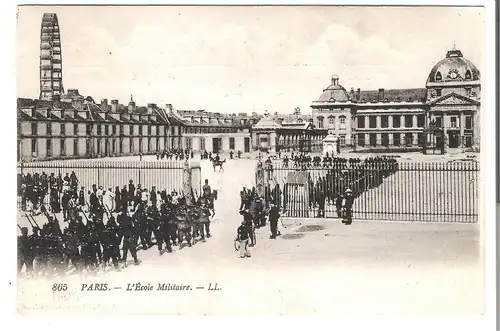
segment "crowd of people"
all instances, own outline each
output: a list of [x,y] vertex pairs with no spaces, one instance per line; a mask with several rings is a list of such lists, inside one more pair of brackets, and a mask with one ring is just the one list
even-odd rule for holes
[[176,160],[182,160],[192,158],[194,158],[194,152],[189,149],[185,149],[177,148],[175,149],[169,150],[165,150],[160,153],[156,153],[156,159],[158,160],[162,159],[171,160],[175,159]]
[[[50,179],[59,177],[36,174],[21,176],[21,183],[27,188],[35,187],[42,192],[49,190],[58,192],[63,191],[62,195],[51,194],[50,204],[45,204],[43,199],[34,199],[35,203],[23,204],[24,215],[32,227],[32,234],[28,235],[28,227],[20,227],[21,235],[18,239],[18,266],[20,273],[24,266],[28,275],[48,275],[65,273],[71,266],[77,271],[84,271],[96,272],[100,267],[104,270],[111,265],[117,270],[127,266],[127,257],[129,251],[135,264],[140,264],[136,251],[141,248],[146,250],[156,245],[160,256],[166,251],[172,253],[172,246],[179,246],[180,250],[186,245],[191,246],[210,237],[210,218],[215,215],[214,202],[217,197],[217,191],[212,189],[206,180],[201,196],[197,197],[191,191],[191,198],[186,197],[183,193],[159,191],[154,187],[149,191],[135,186],[132,180],[119,191],[118,187],[113,200],[106,200],[106,193],[112,190],[104,191],[101,186],[93,185],[87,202],[82,193],[83,187],[78,190],[78,179],[74,176],[68,176],[68,183],[64,179],[60,190],[56,180]],[[34,217],[40,215],[47,219],[41,228]],[[62,210],[62,222],[67,226],[62,231],[57,214]],[[69,202],[64,201],[67,195]]]
[[[272,182],[271,186],[267,185],[265,189],[266,201],[270,196],[279,197],[275,202],[286,210],[307,209],[307,216],[309,211],[313,211],[315,217],[325,217],[326,204],[333,205],[332,210],[339,214],[340,207],[348,192],[354,198],[358,197],[363,193],[382,184],[383,180],[398,171],[398,164],[395,158],[386,156],[370,157],[363,160],[356,158],[349,158],[331,157],[327,154],[323,157],[310,155],[305,153],[292,154],[294,165],[289,169],[290,160],[285,154],[282,163],[278,163],[277,168],[271,158],[267,158],[263,165],[266,175],[266,182]],[[303,191],[298,192],[296,184],[286,183],[286,177],[292,170],[305,170],[307,174],[307,192]],[[275,179],[277,172],[281,174],[282,184]],[[301,184],[305,186],[306,182]]]
[[241,224],[237,229],[237,233],[235,242],[239,243],[236,248],[240,251],[240,258],[250,257],[251,255],[249,248],[255,246],[256,242],[256,235],[255,230],[257,229],[266,227],[267,222],[269,222],[271,235],[270,234],[270,239],[275,239],[281,234],[278,230],[278,221],[280,217],[279,205],[276,202],[277,198],[273,196],[266,197],[259,195],[254,187],[250,190],[244,186],[240,192],[240,204],[239,211],[243,218]]

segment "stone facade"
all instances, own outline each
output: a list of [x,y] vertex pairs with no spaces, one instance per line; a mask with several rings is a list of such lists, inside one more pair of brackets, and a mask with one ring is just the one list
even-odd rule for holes
[[432,68],[425,88],[409,89],[381,89],[373,91],[351,90],[347,92],[339,82],[339,76],[333,75],[331,85],[326,88],[318,99],[311,104],[313,121],[318,129],[327,129],[339,138],[340,147],[358,149],[384,149],[388,148],[419,149],[434,143],[427,130],[431,125],[441,130],[447,148],[479,149],[480,133],[480,74],[478,69],[457,50],[452,50]]
[[110,106],[104,98],[99,105],[90,101],[76,102],[84,98],[78,97],[71,101],[59,101],[56,94],[52,101],[36,100],[19,98],[17,106],[18,118],[18,160],[29,160],[88,158],[111,156],[120,156],[146,154],[152,154],[174,148],[186,148],[182,137],[185,125],[170,114],[171,104],[162,109],[151,103],[146,107],[136,107],[132,100],[127,107],[119,104],[117,100],[113,100]]

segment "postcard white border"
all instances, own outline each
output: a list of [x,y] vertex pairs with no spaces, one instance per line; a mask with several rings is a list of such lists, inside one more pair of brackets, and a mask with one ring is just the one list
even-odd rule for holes
[[[12,193],[16,184],[13,172],[16,154],[15,149],[16,94],[14,82],[16,78],[15,57],[11,49],[15,49],[15,10],[16,2],[12,0],[2,0],[0,4],[0,10],[3,40],[2,63],[6,64],[1,82],[3,117],[1,133],[3,150],[2,179],[7,185],[1,192],[3,226],[2,231],[5,242],[1,256],[4,260],[2,270],[2,311],[7,316],[1,321],[6,330],[20,329],[53,330],[61,329],[82,330],[120,329],[129,330],[144,327],[176,329],[181,328],[194,329],[231,328],[256,330],[261,328],[286,330],[290,329],[311,330],[317,328],[335,330],[368,329],[379,328],[385,330],[492,330],[495,326],[496,302],[495,298],[496,288],[495,268],[496,255],[495,242],[496,238],[495,169],[495,90],[495,51],[494,1],[466,1],[462,0],[448,1],[354,1],[233,1],[148,1],[143,4],[281,4],[387,5],[485,6],[486,38],[485,60],[486,68],[482,73],[485,80],[483,87],[483,104],[488,105],[481,110],[487,113],[487,117],[482,115],[482,146],[481,165],[482,177],[489,180],[484,185],[485,206],[486,264],[486,312],[483,316],[434,318],[422,317],[366,318],[362,319],[336,318],[246,318],[156,317],[104,318],[91,317],[87,318],[24,318],[16,314],[15,309],[16,292],[15,287],[16,264],[15,225],[12,221],[15,217],[15,199]],[[84,4],[141,4],[135,1],[94,1],[87,0]],[[57,4],[82,4],[76,1],[57,1]],[[49,1],[36,1],[41,4]]]

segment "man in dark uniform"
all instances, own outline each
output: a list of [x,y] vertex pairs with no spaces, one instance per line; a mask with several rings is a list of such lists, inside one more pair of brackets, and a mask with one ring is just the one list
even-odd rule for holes
[[110,218],[101,234],[101,241],[103,248],[103,256],[102,267],[105,271],[109,260],[111,259],[114,267],[117,271],[120,270],[118,264],[119,254],[118,229],[114,218]]
[[[75,230],[74,231],[75,226],[69,227],[65,229],[63,241],[64,241],[65,251],[63,264],[66,268],[70,261],[77,270],[80,270],[81,265],[80,264],[80,256],[78,248],[79,244],[78,236]],[[71,221],[74,222],[76,221]]]
[[18,273],[20,273],[24,265],[26,265],[26,272],[30,275],[33,271],[33,254],[30,239],[28,235],[28,228],[22,226],[21,231],[21,236],[18,237]]
[[42,234],[45,236],[49,235],[60,236],[62,235],[62,232],[60,228],[59,224],[54,218],[54,217],[49,215],[48,218],[48,223],[44,224],[42,230]]
[[271,202],[270,205],[269,214],[269,218],[271,234],[270,239],[275,239],[278,234],[277,229],[277,224],[280,216],[278,208],[274,203],[275,202]]
[[240,226],[238,227],[237,232],[237,240],[239,241],[240,245],[239,250],[240,254],[240,258],[250,257],[251,255],[248,249],[249,237],[250,239],[251,233],[251,225],[249,225],[247,221],[243,220]]
[[128,201],[130,206],[134,200],[136,191],[135,185],[133,184],[133,180],[130,180],[128,186]]
[[121,206],[117,206],[118,209],[120,210],[124,208],[126,209],[128,205],[129,194],[127,190],[127,185],[123,185],[123,187],[121,191]]
[[154,187],[153,185],[150,193],[150,200],[152,205],[156,206],[157,204],[157,193],[155,185]]
[[342,200],[342,209],[345,214],[344,215],[344,219],[341,221],[346,225],[350,225],[352,222],[352,208],[354,201],[354,197],[352,194],[352,190],[350,189],[346,189],[344,198]]
[[170,217],[171,209],[165,204],[167,203],[162,203],[161,208],[160,206],[161,211],[158,224],[155,230],[155,238],[156,238],[159,255],[163,255],[163,249],[162,244],[165,243],[165,247],[170,254],[172,252],[171,241],[170,242],[171,236],[171,232],[169,221],[170,223]]
[[125,208],[119,216],[118,214],[118,222],[120,230],[123,235],[123,254],[122,261],[124,261],[126,267],[127,260],[127,256],[129,249],[136,265],[140,263],[137,257],[137,249],[136,251],[137,239],[136,230],[133,223],[131,219],[127,214],[126,210]]
[[147,214],[146,235],[146,239],[152,246],[152,234],[154,234],[156,240],[158,241],[158,237],[159,217],[159,211],[155,203],[147,208]]
[[245,224],[249,229],[249,235],[250,243],[250,247],[253,247],[255,244],[255,239],[253,235],[254,233],[253,228],[254,230],[253,218],[248,209],[246,209],[242,211],[241,210],[240,214],[243,215],[243,220],[245,223]]
[[202,189],[203,191],[203,197],[206,197],[204,198],[210,197],[212,192],[211,193],[211,188],[208,182],[208,179],[205,179],[205,184]]

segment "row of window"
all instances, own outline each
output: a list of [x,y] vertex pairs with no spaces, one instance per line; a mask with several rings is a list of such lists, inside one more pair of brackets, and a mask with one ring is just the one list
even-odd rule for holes
[[[374,115],[370,116],[357,116],[358,123],[357,128],[377,128],[377,116]],[[404,128],[410,128],[414,127],[414,121],[413,115],[404,115]],[[389,115],[380,115],[380,128],[389,128]],[[401,116],[392,116],[391,114],[392,118],[392,128],[401,128]],[[425,115],[417,115],[417,119],[416,123],[417,127],[425,127]]]
[[[415,141],[412,133],[405,133],[402,141],[400,134],[394,134],[393,137],[392,146],[408,146],[406,147],[416,146],[423,147],[425,144],[425,133],[417,133],[417,140]],[[373,133],[369,134],[369,141],[365,141],[365,134],[357,134],[357,140],[356,145],[361,147],[368,146],[372,147],[381,146],[386,147],[390,146],[390,141],[388,133],[382,133],[380,138],[380,142],[377,141],[377,134]],[[462,137],[465,147],[472,147],[472,136],[468,135],[463,137]],[[460,137],[453,136],[453,141],[449,141],[450,147],[457,147],[460,143]]]
[[237,132],[237,128],[232,128],[216,127],[210,126],[212,127],[187,127],[185,130],[186,133],[200,134],[205,133],[233,133]]
[[[102,129],[104,128],[104,135],[110,135],[108,134],[116,135],[119,126],[120,135],[123,135],[125,127],[124,125],[97,125],[97,135],[103,135]],[[180,135],[181,131],[180,127],[172,127],[164,126],[164,135],[168,135],[169,133],[173,136]],[[38,123],[31,123],[31,135],[38,135]],[[92,135],[93,124],[86,124],[86,135]],[[46,129],[47,135],[52,135],[52,123],[48,122],[46,125]],[[76,122],[73,125],[73,131],[76,136],[79,131],[79,126]],[[66,125],[61,125],[60,128],[61,135],[66,135]],[[147,134],[150,135],[152,134],[152,125],[147,125]],[[139,135],[143,135],[143,125],[138,126],[139,131]],[[160,126],[156,126],[156,135],[160,135]],[[133,128],[131,125],[129,129]]]
[[[345,130],[346,128],[346,116],[342,116],[339,116],[339,129],[341,130]],[[324,117],[320,116],[318,117],[317,118],[318,128],[320,129],[324,128]],[[335,117],[333,116],[329,116],[328,119],[328,123],[330,128],[334,128],[335,124]]]
[[[116,140],[108,141],[104,142],[104,148],[101,148],[101,139],[98,138],[94,147],[91,140],[86,140],[86,148],[87,154],[92,154],[91,151],[94,150],[95,154],[101,154],[103,151],[105,155],[119,153],[117,154],[122,154],[124,150],[124,139],[120,138],[118,144]],[[50,158],[53,154],[53,139],[46,139],[46,155]],[[60,141],[60,155],[67,156],[66,151],[66,139],[62,138]],[[35,139],[31,139],[31,154],[38,154],[38,141]],[[176,147],[175,138],[171,138],[171,142],[168,137],[164,139],[165,148]],[[79,155],[78,139],[73,139],[73,155]],[[152,151],[152,138],[148,138],[147,147],[146,151]],[[142,140],[139,140],[139,153],[145,152]],[[156,138],[156,151],[160,151],[160,138]],[[135,150],[134,140],[130,139],[130,149],[131,151]]]
[[[229,140],[229,148],[230,150],[234,150],[235,148],[235,139],[234,137],[230,137]],[[206,143],[205,138],[199,138],[200,144],[200,150],[205,150],[206,148]],[[188,149],[193,149],[192,138],[187,138],[186,140],[186,144]],[[220,138],[216,138],[214,139],[218,139]]]

